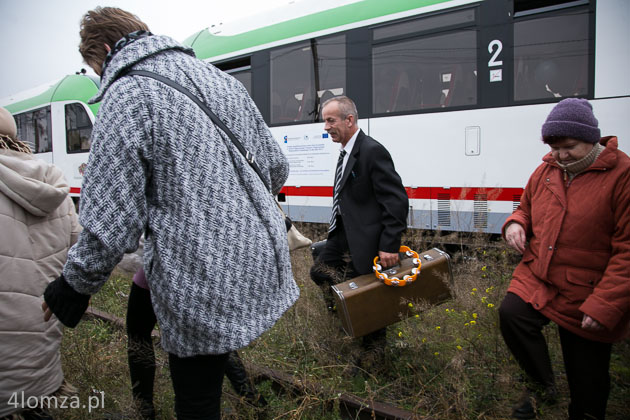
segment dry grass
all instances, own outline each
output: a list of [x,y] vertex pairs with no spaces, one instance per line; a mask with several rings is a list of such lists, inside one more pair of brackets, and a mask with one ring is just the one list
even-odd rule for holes
[[[277,324],[249,347],[241,351],[241,357],[248,363],[294,375],[306,383],[319,384],[304,395],[296,395],[280,390],[269,379],[259,383],[258,387],[270,404],[263,414],[235,397],[226,380],[224,386],[223,419],[340,419],[338,393],[345,392],[375,401],[386,402],[414,412],[417,418],[450,419],[503,419],[509,417],[511,404],[520,394],[519,371],[506,348],[498,330],[498,308],[518,258],[499,243],[488,243],[486,237],[471,238],[474,247],[447,247],[452,254],[455,280],[453,301],[434,307],[414,302],[415,315],[388,328],[388,341],[385,362],[351,376],[349,368],[360,350],[357,340],[350,339],[341,331],[339,321],[326,310],[320,289],[312,283],[308,274],[312,260],[308,249],[295,252],[292,259],[295,277],[301,289],[301,297]],[[81,398],[85,400],[96,390],[105,394],[105,408],[88,414],[86,409],[65,410],[56,414],[62,419],[134,418],[128,375],[124,332],[99,321],[83,321],[75,330],[66,330],[62,349],[65,373],[70,382],[79,389]],[[608,408],[608,418],[614,420],[630,418],[630,340],[614,345],[611,367],[612,387]],[[96,307],[124,318],[131,276],[118,273],[91,302]],[[545,329],[562,398],[556,406],[546,409],[540,418],[549,419],[565,418],[568,394],[556,328],[550,326]],[[173,419],[173,396],[165,353],[157,350],[158,364],[155,398],[159,419]],[[417,232],[405,239],[414,249],[445,248],[444,237],[439,235],[422,235]],[[321,229],[309,232],[311,237],[322,238],[325,232]]]

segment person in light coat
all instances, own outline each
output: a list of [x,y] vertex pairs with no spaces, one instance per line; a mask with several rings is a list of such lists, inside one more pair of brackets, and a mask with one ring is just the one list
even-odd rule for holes
[[507,294],[500,307],[500,327],[506,343],[529,379],[528,389],[513,411],[514,418],[535,418],[537,404],[554,402],[556,395],[554,376],[542,328],[552,320],[558,327],[570,393],[569,419],[604,419],[610,386],[609,367],[612,343],[624,339],[630,332],[630,198],[630,158],[618,148],[617,137],[602,137],[590,103],[584,99],[569,98],[557,103],[542,126],[542,140],[552,148],[530,178],[518,209],[507,219],[502,232],[508,245],[524,255],[515,270]]
[[[92,134],[92,147],[82,187],[80,221],[84,229],[70,253],[62,276],[49,285],[45,294],[47,317],[52,313],[69,327],[77,325],[91,296],[101,288],[124,253],[136,250],[140,236],[145,234],[144,267],[157,320],[161,330],[161,344],[169,354],[169,364],[175,395],[175,409],[178,419],[220,419],[221,384],[229,352],[246,346],[270,328],[299,297],[299,289],[293,278],[285,222],[271,193],[278,194],[288,176],[289,163],[245,88],[238,80],[195,57],[193,51],[168,37],[150,34],[147,26],[134,15],[118,8],[100,7],[86,13],[81,21],[80,50],[84,60],[101,76],[100,91],[90,102],[102,101]],[[130,69],[154,72],[189,89],[219,117],[256,159],[269,190],[229,138],[190,98],[164,83],[148,77],[124,75]]]
[[42,419],[52,418],[44,412],[46,407],[30,410],[21,403],[31,397],[38,398],[56,393],[62,385],[64,378],[61,365],[60,350],[62,335],[62,324],[57,321],[45,323],[41,313],[42,294],[49,283],[60,275],[69,249],[76,241],[80,230],[73,202],[69,194],[69,187],[60,169],[34,157],[27,145],[17,139],[15,122],[11,114],[4,108],[0,108],[0,332],[0,419],[17,413],[26,419],[38,412]]

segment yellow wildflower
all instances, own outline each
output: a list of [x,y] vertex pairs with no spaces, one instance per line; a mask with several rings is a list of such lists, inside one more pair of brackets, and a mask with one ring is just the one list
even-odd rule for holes
[[455,347],[459,350],[462,350],[462,346],[458,345]]
[[409,301],[408,306],[409,308],[413,308],[413,304],[410,302]]
[[403,334],[400,330],[398,333],[398,336],[402,338]]
[[475,325],[476,323],[476,321],[475,320],[471,320],[470,323],[470,325]]
[[478,314],[477,313],[473,313],[472,316],[475,320],[476,319],[478,318]]
[[482,271],[486,271],[487,270],[487,266],[483,266],[481,269]]
[[490,303],[487,304],[488,308],[493,308],[494,306],[494,304]]
[[438,331],[442,328],[439,326],[437,326],[435,327],[436,331]]

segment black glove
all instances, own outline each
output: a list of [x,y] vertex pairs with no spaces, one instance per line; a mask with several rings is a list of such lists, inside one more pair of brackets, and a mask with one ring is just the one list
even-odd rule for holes
[[76,292],[66,281],[62,274],[61,276],[49,284],[45,290],[44,295],[44,299],[49,308],[62,324],[70,328],[74,328],[79,322],[83,314],[86,310],[89,304],[90,296]]

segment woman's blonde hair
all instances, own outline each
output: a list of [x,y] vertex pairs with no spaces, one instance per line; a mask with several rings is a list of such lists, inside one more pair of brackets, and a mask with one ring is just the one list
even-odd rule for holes
[[31,154],[32,152],[29,146],[25,143],[17,139],[14,139],[7,135],[0,134],[0,149],[9,150],[25,153]]

